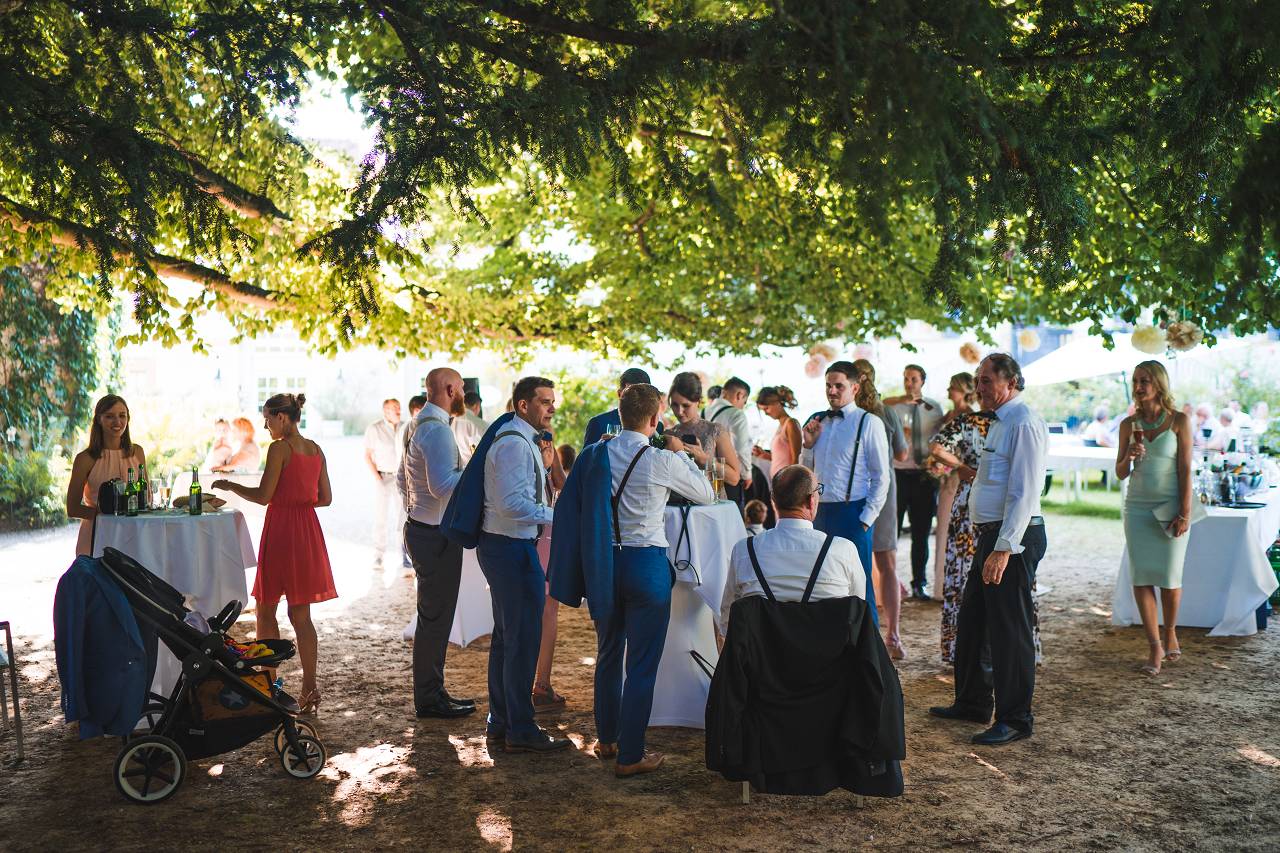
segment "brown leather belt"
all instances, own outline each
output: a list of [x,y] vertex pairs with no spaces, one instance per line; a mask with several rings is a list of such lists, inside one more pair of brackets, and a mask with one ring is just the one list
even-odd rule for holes
[[[998,521],[974,523],[974,527],[979,536],[994,532],[998,532],[1003,524],[1003,520]],[[1032,516],[1028,523],[1028,527],[1036,526],[1045,524],[1042,516]]]

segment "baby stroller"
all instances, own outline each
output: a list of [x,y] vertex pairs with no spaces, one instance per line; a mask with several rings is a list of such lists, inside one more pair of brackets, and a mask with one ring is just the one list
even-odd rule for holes
[[169,697],[149,692],[142,719],[149,728],[128,736],[114,763],[115,787],[131,802],[155,804],[173,795],[182,783],[189,759],[199,759],[233,751],[275,729],[274,745],[286,774],[305,780],[319,774],[328,756],[312,724],[296,719],[297,703],[272,685],[268,673],[259,669],[275,667],[295,654],[294,644],[286,640],[258,640],[271,653],[255,657],[244,657],[226,633],[240,615],[243,604],[234,600],[208,622],[209,631],[201,631],[184,620],[190,611],[183,605],[183,595],[121,551],[105,548],[100,563],[126,597],[144,634],[150,629],[182,663],[182,671]]

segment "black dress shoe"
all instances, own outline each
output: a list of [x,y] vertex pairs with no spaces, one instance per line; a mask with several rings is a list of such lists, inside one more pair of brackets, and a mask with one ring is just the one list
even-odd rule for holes
[[928,602],[933,600],[925,591],[924,585],[912,585],[912,598],[919,601]]
[[476,709],[474,705],[470,706],[459,705],[449,701],[442,696],[438,696],[434,701],[419,704],[416,709],[416,716],[420,718],[457,718],[474,713]]
[[928,713],[933,716],[945,719],[968,721],[986,725],[990,720],[991,716],[989,712],[984,714],[950,705],[951,706],[933,706],[928,709]]
[[440,696],[447,702],[464,707],[476,708],[476,700],[471,698],[457,698],[452,696],[445,690],[441,690]]
[[1003,723],[997,722],[984,732],[972,737],[971,742],[978,745],[1001,745],[1011,743],[1031,736],[1031,732],[1014,727]]
[[545,753],[568,749],[571,745],[571,741],[566,738],[557,738],[549,736],[545,731],[539,730],[538,734],[530,737],[518,738],[512,738],[509,734],[505,742],[505,752],[510,753],[530,752],[535,753]]

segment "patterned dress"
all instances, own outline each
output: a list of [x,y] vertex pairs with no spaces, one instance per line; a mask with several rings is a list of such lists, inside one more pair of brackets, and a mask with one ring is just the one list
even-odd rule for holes
[[[945,555],[941,625],[941,653],[944,664],[954,664],[956,625],[966,580],[971,570],[977,547],[977,538],[968,510],[971,483],[959,481],[952,503]],[[944,423],[934,441],[973,469],[977,470],[981,450],[992,421],[990,414],[974,412],[960,414]],[[1041,642],[1038,624],[1038,604],[1035,598],[1036,588],[1033,582],[1033,634],[1036,662],[1042,662]]]

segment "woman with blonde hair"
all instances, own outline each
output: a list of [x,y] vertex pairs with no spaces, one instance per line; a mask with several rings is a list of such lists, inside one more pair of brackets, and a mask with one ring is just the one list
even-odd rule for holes
[[[897,489],[895,477],[889,477],[889,490],[884,507],[872,526],[873,576],[878,604],[883,609],[886,632],[885,644],[891,658],[895,660],[904,660],[906,655],[899,633],[902,587],[897,576],[896,559],[898,540]],[[852,363],[859,376],[859,386],[854,401],[858,407],[879,417],[885,425],[889,455],[900,462],[906,459],[909,449],[899,417],[891,407],[883,405],[875,385],[875,368],[867,359],[857,359]],[[884,470],[891,471],[891,463],[887,458],[884,462]]]
[[778,422],[778,427],[771,441],[769,451],[753,445],[753,456],[770,462],[770,479],[783,469],[798,462],[801,445],[801,432],[799,422],[788,413],[798,405],[794,393],[786,386],[769,386],[761,389],[757,396],[757,407],[762,413]]
[[303,676],[301,707],[304,713],[317,713],[321,700],[317,674],[318,660],[318,638],[310,613],[310,605],[337,598],[324,536],[315,509],[330,505],[332,496],[325,457],[319,445],[299,434],[298,425],[306,395],[275,394],[263,406],[264,425],[272,437],[260,485],[252,487],[226,480],[215,480],[210,487],[230,491],[251,502],[267,506],[259,547],[258,569],[252,593],[257,602],[257,638],[280,638],[276,611],[281,596],[287,600],[289,619],[294,629]]
[[[1175,662],[1181,657],[1176,628],[1192,503],[1191,465],[1193,440],[1189,418],[1176,407],[1165,366],[1154,360],[1140,362],[1132,372],[1132,397],[1137,409],[1120,423],[1116,469],[1118,479],[1131,479],[1124,499],[1123,516],[1127,554],[1131,568],[1135,597],[1149,645],[1149,657],[1141,669],[1152,676],[1159,673],[1163,662]],[[1159,586],[1165,634],[1161,637],[1154,590]]]
[[232,421],[231,430],[238,446],[233,454],[221,464],[211,468],[215,472],[249,473],[258,471],[260,461],[260,450],[255,440],[255,431],[253,425],[247,418],[237,417]]
[[145,455],[142,447],[132,442],[130,435],[130,413],[124,398],[112,393],[101,398],[95,406],[88,448],[75,456],[66,497],[66,512],[68,517],[81,519],[76,549],[77,556],[91,555],[93,527],[98,510],[97,497],[102,484],[115,479],[126,481],[130,467],[138,474],[138,470],[145,462]]

